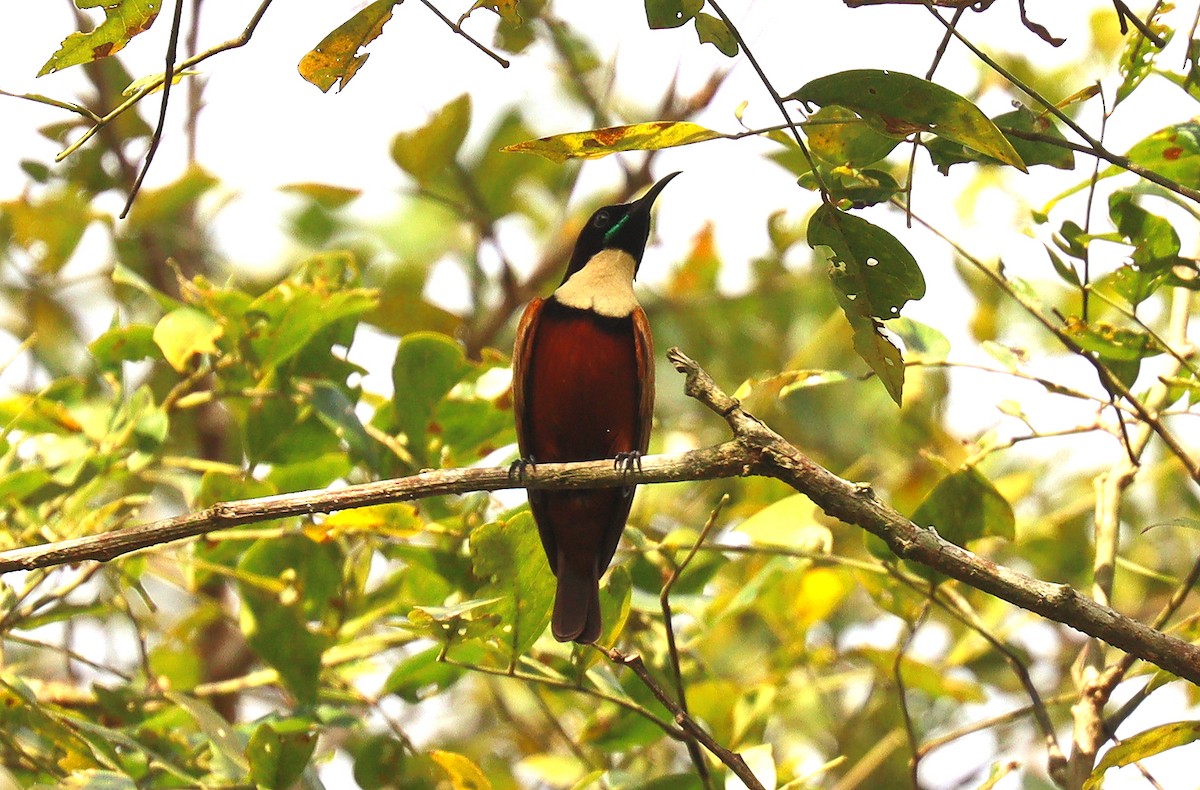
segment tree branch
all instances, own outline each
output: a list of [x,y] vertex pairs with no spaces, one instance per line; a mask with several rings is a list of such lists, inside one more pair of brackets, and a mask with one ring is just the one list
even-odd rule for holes
[[1170,636],[1091,600],[1070,586],[1035,579],[947,541],[934,530],[920,527],[879,499],[868,484],[848,482],[819,465],[745,410],[690,358],[674,347],[666,356],[686,378],[684,392],[724,418],[736,437],[725,443],[680,454],[646,457],[641,470],[614,469],[611,460],[563,464],[540,464],[527,470],[524,481],[516,481],[505,468],[430,469],[414,476],[323,491],[308,491],[219,504],[198,512],[102,534],[0,553],[0,573],[92,560],[105,561],[136,550],[242,524],[464,492],[518,488],[551,489],[596,488],[757,475],[777,478],[804,494],[830,516],[862,528],[882,539],[897,556],[926,566],[977,589],[1096,638],[1200,686],[1200,646]]

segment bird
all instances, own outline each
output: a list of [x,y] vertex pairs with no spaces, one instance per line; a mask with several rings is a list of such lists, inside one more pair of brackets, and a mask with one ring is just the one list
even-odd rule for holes
[[[652,205],[677,172],[658,180],[638,201],[598,208],[581,230],[561,284],[548,298],[534,297],[527,306],[518,325],[514,348],[513,401],[520,458],[513,464],[523,476],[526,465],[547,462],[568,462],[613,459],[616,466],[632,471],[648,448],[654,401],[654,358],[651,328],[632,288],[649,238]],[[634,487],[588,490],[529,490],[529,503],[550,568],[557,578],[551,632],[559,642],[595,643],[602,631],[598,583],[613,558],[630,510]]]

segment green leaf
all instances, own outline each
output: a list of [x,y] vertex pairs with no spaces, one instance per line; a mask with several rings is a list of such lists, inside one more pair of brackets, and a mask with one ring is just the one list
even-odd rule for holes
[[945,539],[965,548],[972,541],[988,536],[997,536],[1012,540],[1015,536],[1015,519],[1011,506],[988,479],[972,466],[955,472],[942,479],[918,507],[911,520],[919,526],[932,526]]
[[704,4],[704,0],[645,0],[645,8],[648,26],[652,29],[663,29],[676,28],[685,24],[699,13]]
[[1124,739],[1105,753],[1083,786],[1083,790],[1098,790],[1102,787],[1104,774],[1111,768],[1129,765],[1167,750],[1192,743],[1200,739],[1200,721],[1182,721],[1158,726]]
[[895,137],[879,133],[853,111],[837,105],[824,106],[811,116],[803,127],[812,155],[836,167],[846,166],[858,167],[874,163],[886,157],[899,143]]
[[[1162,129],[1137,143],[1125,155],[1136,164],[1155,171],[1183,185],[1194,185],[1200,182],[1200,121],[1192,120]],[[1104,169],[1102,176],[1114,175],[1122,171],[1116,167]]]
[[489,637],[494,630],[496,616],[491,611],[491,607],[500,601],[496,599],[472,599],[457,604],[445,606],[425,605],[413,606],[408,613],[405,627],[412,632],[425,635],[435,639],[458,642],[464,639]]
[[58,189],[35,200],[27,196],[0,203],[0,215],[13,242],[23,248],[32,259],[41,273],[58,273],[69,261],[91,222],[101,216],[92,209],[88,195],[77,189]]
[[1040,134],[1065,142],[1065,138],[1051,118],[1045,114],[1037,114],[1023,105],[1012,111],[996,116],[992,120],[1009,141],[1027,166],[1046,165],[1057,169],[1070,170],[1074,168],[1074,152],[1068,147],[1048,142],[1026,140],[1004,132],[1008,129]]
[[136,272],[119,262],[113,266],[112,279],[114,285],[132,288],[148,297],[163,311],[170,311],[180,307],[182,303],[170,297],[158,290]]
[[474,186],[478,189],[491,218],[499,218],[522,208],[527,190],[520,188],[526,182],[551,190],[559,188],[562,171],[551,162],[532,157],[513,157],[503,151],[504,147],[532,137],[534,132],[524,123],[519,112],[513,111],[503,117],[481,147],[481,155],[468,169],[473,175]]
[[219,350],[214,342],[223,335],[223,328],[210,316],[194,308],[182,307],[164,315],[155,326],[152,335],[154,343],[158,346],[167,362],[178,372],[182,373],[187,370],[194,354],[216,354]]
[[341,553],[335,543],[318,544],[298,534],[280,538],[258,540],[244,554],[238,565],[240,592],[244,605],[241,611],[241,624],[249,645],[273,668],[300,703],[315,703],[322,655],[332,641],[321,620],[337,612],[341,574]]
[[73,32],[64,39],[59,49],[42,67],[38,77],[72,66],[91,62],[118,53],[135,36],[149,28],[159,13],[162,0],[74,0],[79,9],[103,8],[106,18],[94,29],[85,33]]
[[373,289],[352,288],[336,290],[336,283],[321,281],[299,285],[286,280],[254,300],[247,308],[247,315],[260,319],[257,329],[252,335],[250,346],[264,372],[272,370],[296,355],[319,334],[341,320],[362,315],[375,308],[378,299]]
[[472,369],[459,344],[449,337],[433,333],[413,333],[402,339],[393,364],[392,375],[394,389],[393,403],[397,428],[407,436],[409,450],[419,462],[425,462],[427,453],[426,440],[435,407]]
[[512,25],[520,25],[524,21],[518,10],[518,0],[476,0],[471,7],[459,22],[465,20],[474,10],[482,8],[490,10],[497,14],[503,22]]
[[1133,193],[1126,190],[1118,190],[1109,196],[1109,215],[1118,231],[1135,249],[1131,256],[1133,263],[1142,269],[1152,271],[1166,269],[1180,262],[1180,240],[1171,222],[1160,216],[1151,213],[1137,204]]
[[895,402],[901,404],[904,375],[903,360],[898,349],[882,335],[880,319],[898,318],[901,307],[910,300],[922,298],[926,289],[923,276],[914,258],[894,236],[871,223],[823,204],[814,214],[808,225],[808,242],[811,247],[827,246],[832,252],[829,274],[837,299],[853,329],[855,349],[875,372]]
[[[383,693],[395,694],[407,702],[415,704],[423,700],[437,695],[456,683],[467,671],[465,667],[457,666],[438,660],[443,648],[437,645],[405,658],[392,670],[384,684]],[[467,663],[467,659],[456,650],[455,655],[457,660]],[[464,650],[470,647],[464,645],[460,650]]]
[[228,722],[206,701],[172,691],[167,691],[163,693],[169,701],[187,713],[195,722],[208,741],[213,763],[213,771],[220,777],[232,780],[243,778],[249,768],[244,753],[245,746],[244,735],[230,727]]
[[[1065,142],[1065,138],[1050,118],[1044,115],[1038,115],[1022,105],[1014,110],[995,117],[992,121],[1017,152],[1027,167],[1046,165],[1059,169],[1070,170],[1074,168],[1074,152],[1066,146],[1047,141],[1029,140],[1020,136],[1019,132],[1034,133]],[[942,174],[946,174],[952,165],[967,162],[982,162],[996,164],[999,160],[985,154],[967,148],[945,137],[936,137],[924,142],[932,160]]]
[[310,384],[306,382],[303,386],[311,391],[310,400],[321,422],[331,429],[338,438],[346,442],[357,457],[365,459],[372,468],[377,464],[377,443],[368,434],[358,417],[354,404],[341,387],[327,381],[318,381]]
[[[887,201],[894,195],[901,191],[901,187],[892,175],[885,171],[869,168],[861,170],[855,170],[842,167],[832,168],[822,164],[819,170],[831,200],[837,203],[848,200],[854,208],[861,208]],[[810,172],[801,175],[797,182],[800,186],[815,191],[820,189],[821,182]]]
[[323,92],[327,92],[334,84],[339,83],[338,92],[344,89],[369,57],[369,53],[357,54],[382,33],[382,28],[392,16],[392,7],[403,0],[376,0],[330,33],[312,50],[303,56],[297,67],[303,78],[316,86]]
[[258,725],[251,736],[245,753],[250,765],[250,779],[260,787],[275,790],[285,790],[296,783],[305,769],[317,743],[317,731],[312,722],[302,719],[287,719],[279,721],[267,721]]
[[1046,250],[1056,273],[1066,282],[1076,287],[1081,287],[1081,282],[1079,276],[1073,264],[1067,264],[1047,245]]
[[361,195],[363,190],[311,182],[284,185],[279,187],[280,191],[297,195],[312,201],[326,210],[333,211],[344,207]]
[[996,127],[973,103],[944,87],[905,73],[870,69],[844,71],[813,80],[786,98],[820,106],[837,105],[853,110],[884,134],[901,139],[915,133],[930,132],[988,155],[1001,162],[1025,171],[1025,165],[1011,144]]
[[734,33],[722,19],[705,13],[698,13],[695,18],[695,25],[700,43],[711,43],[724,55],[731,58],[737,55],[740,48]]
[[124,774],[106,770],[90,769],[72,772],[55,786],[63,790],[137,790],[138,785],[132,778]]
[[597,159],[615,153],[636,150],[657,150],[727,137],[727,135],[690,122],[655,121],[650,122],[556,135],[516,143],[502,148],[503,152],[523,152],[536,154],[557,163],[562,163],[570,159]]
[[522,511],[511,519],[482,525],[470,534],[470,549],[474,576],[487,581],[477,592],[478,597],[496,599],[486,610],[498,616],[498,625],[491,636],[502,644],[513,659],[525,653],[542,634],[549,622],[555,587],[554,577],[548,566],[535,523],[529,511]]
[[949,340],[939,331],[932,326],[904,317],[889,321],[886,325],[888,330],[899,336],[904,343],[908,359],[927,363],[943,361],[947,359],[951,348]]
[[99,366],[106,369],[116,369],[124,362],[134,362],[159,355],[159,349],[154,340],[154,327],[142,324],[136,324],[127,326],[114,326],[90,343],[87,347]]
[[1141,330],[1129,329],[1098,321],[1087,323],[1075,318],[1070,318],[1065,328],[1068,335],[1085,350],[1093,351],[1106,360],[1121,362],[1139,361],[1147,357],[1160,354],[1164,351],[1151,335]]
[[391,144],[391,156],[398,165],[421,185],[426,185],[453,164],[470,126],[472,111],[470,94],[463,94],[438,110],[424,126],[412,131],[398,133]]

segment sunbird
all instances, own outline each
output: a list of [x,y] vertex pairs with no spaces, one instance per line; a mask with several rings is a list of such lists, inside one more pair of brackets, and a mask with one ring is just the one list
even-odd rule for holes
[[[518,326],[514,352],[514,410],[521,464],[612,459],[631,470],[648,449],[654,401],[654,355],[650,326],[632,288],[649,238],[652,205],[676,172],[656,182],[643,197],[630,203],[603,207],[594,212],[579,235],[562,282],[548,298],[534,298],[526,308]],[[631,506],[634,487],[585,490],[529,490],[529,501],[546,556],[558,582],[551,624],[553,636],[560,642],[593,643],[602,631],[598,583],[613,558]]]

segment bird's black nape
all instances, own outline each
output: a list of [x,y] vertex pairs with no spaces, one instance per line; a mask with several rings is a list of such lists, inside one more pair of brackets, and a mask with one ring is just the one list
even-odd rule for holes
[[641,261],[650,231],[651,210],[655,200],[668,183],[680,173],[676,172],[668,175],[658,181],[639,199],[629,203],[603,207],[594,213],[580,234],[563,280],[564,283],[595,255],[605,249],[618,249],[629,253],[638,265]]

